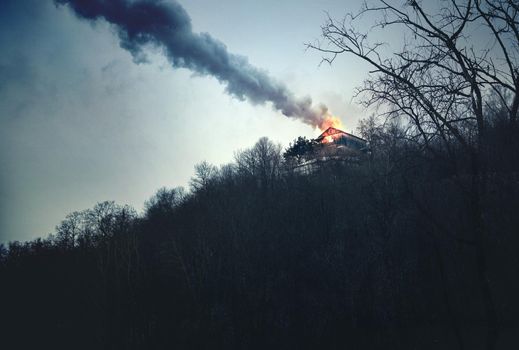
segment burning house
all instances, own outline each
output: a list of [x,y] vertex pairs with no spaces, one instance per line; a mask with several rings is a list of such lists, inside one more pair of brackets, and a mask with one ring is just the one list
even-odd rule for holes
[[333,127],[329,127],[318,137],[314,140],[319,144],[324,145],[333,146],[339,149],[344,148],[353,151],[364,152],[367,148],[367,141],[361,138],[338,129]]
[[357,164],[368,149],[368,144],[366,140],[352,134],[345,132],[334,127],[329,127],[320,135],[316,139],[312,140],[312,146],[310,151],[305,153],[304,161],[294,166],[294,170],[301,173],[310,173],[316,170],[320,166],[326,163]]

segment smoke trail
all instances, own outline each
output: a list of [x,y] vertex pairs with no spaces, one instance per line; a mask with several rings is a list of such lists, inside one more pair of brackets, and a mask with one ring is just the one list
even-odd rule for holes
[[327,125],[332,118],[325,105],[313,106],[310,97],[298,98],[283,84],[271,78],[267,72],[251,65],[246,57],[230,53],[224,44],[207,33],[193,33],[191,20],[185,9],[175,0],[168,1],[152,0],[54,0],[58,4],[68,4],[78,17],[90,20],[104,19],[116,27],[122,47],[130,52],[136,61],[142,60],[144,46],[150,44],[162,47],[169,60],[174,67],[186,68],[200,74],[213,76],[226,86],[226,92],[241,100],[247,100],[254,104],[272,103],[273,107],[288,117],[297,118],[310,125],[322,128]]

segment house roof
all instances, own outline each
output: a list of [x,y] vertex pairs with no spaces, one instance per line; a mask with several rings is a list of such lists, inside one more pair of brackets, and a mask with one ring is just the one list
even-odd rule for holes
[[326,137],[331,135],[342,134],[347,135],[345,136],[350,137],[359,140],[363,142],[367,142],[366,140],[354,135],[348,133],[341,130],[337,129],[333,127],[330,127],[324,131],[320,136],[316,138],[316,141],[320,141]]

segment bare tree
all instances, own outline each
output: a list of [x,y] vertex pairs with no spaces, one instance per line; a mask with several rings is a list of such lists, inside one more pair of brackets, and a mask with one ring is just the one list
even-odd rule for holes
[[[490,102],[497,96],[511,126],[517,127],[519,112],[519,6],[516,0],[447,0],[431,5],[421,1],[409,0],[403,4],[387,0],[379,0],[372,3],[365,3],[359,13],[350,13],[338,21],[329,16],[322,28],[323,40],[308,46],[325,53],[324,61],[331,63],[341,54],[349,54],[367,63],[371,68],[370,75],[355,94],[365,106],[384,106],[383,115],[388,118],[406,116],[408,123],[408,137],[433,153],[438,144],[444,147],[451,156],[454,151],[452,146],[458,144],[470,160],[470,166],[464,173],[470,180],[465,183],[477,255],[476,262],[480,288],[484,300],[487,323],[487,349],[493,349],[497,341],[498,331],[496,310],[493,300],[488,275],[486,247],[488,238],[481,201],[486,189],[486,167],[484,157],[485,137],[488,121],[486,114]],[[371,37],[381,30],[394,30],[404,35],[401,48],[388,50],[385,42],[371,42]],[[366,31],[357,30],[361,18],[375,18],[372,27]]]
[[196,192],[206,187],[216,176],[218,172],[217,168],[206,161],[201,162],[195,165],[195,176],[191,178],[190,183],[191,189]]
[[237,169],[239,173],[257,177],[263,185],[270,184],[279,174],[282,158],[280,145],[273,142],[266,137],[261,137],[252,148],[246,150],[240,151],[235,154],[235,158]]
[[78,242],[77,241],[82,231],[83,227],[84,214],[81,212],[74,212],[67,215],[65,219],[56,227],[57,239],[63,247],[69,249],[75,247]]
[[[341,53],[351,54],[371,65],[373,69],[364,86],[358,89],[357,96],[366,97],[361,101],[367,106],[384,103],[392,106],[387,115],[406,115],[426,144],[436,135],[444,139],[453,138],[466,147],[477,145],[465,132],[467,124],[476,123],[478,134],[483,132],[485,125],[484,109],[490,91],[494,91],[501,99],[507,110],[511,122],[517,122],[519,105],[518,89],[519,85],[519,39],[518,32],[519,14],[518,5],[512,0],[442,1],[443,6],[434,14],[429,14],[421,3],[414,1],[407,1],[404,7],[382,0],[373,6],[365,4],[359,14],[347,14],[341,22],[330,17],[322,27],[323,41],[308,46],[329,54],[323,59],[330,63]],[[368,34],[373,35],[379,29],[387,30],[394,27],[401,29],[406,34],[401,50],[385,55],[384,42],[369,43]],[[355,30],[356,21],[368,14],[379,16],[369,33]],[[484,46],[469,34],[475,31],[488,41],[496,41],[492,46]]]
[[165,187],[162,187],[148,200],[145,202],[144,207],[147,217],[150,217],[154,215],[166,215],[171,213],[175,207],[179,206],[185,199],[186,195],[184,189],[180,187],[169,189]]

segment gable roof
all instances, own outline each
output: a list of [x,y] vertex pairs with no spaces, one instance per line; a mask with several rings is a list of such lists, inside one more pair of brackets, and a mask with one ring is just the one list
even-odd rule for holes
[[356,139],[365,143],[367,142],[366,140],[359,137],[340,130],[333,127],[330,127],[324,131],[320,136],[316,138],[316,141],[320,141],[324,139],[325,137],[333,135],[342,134],[348,137],[350,137]]

